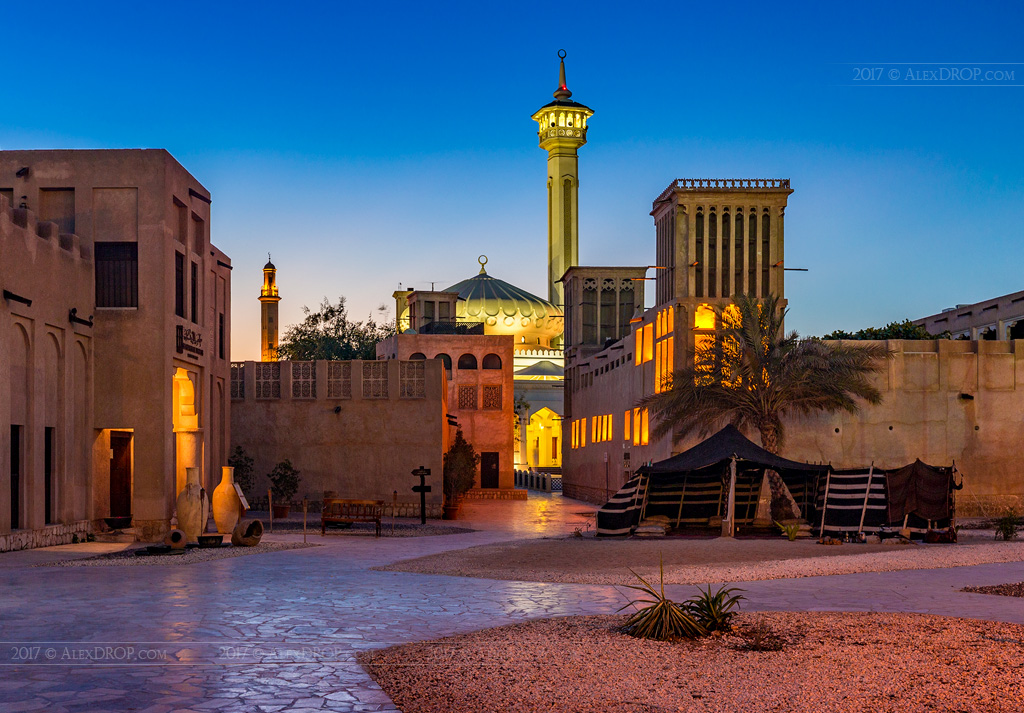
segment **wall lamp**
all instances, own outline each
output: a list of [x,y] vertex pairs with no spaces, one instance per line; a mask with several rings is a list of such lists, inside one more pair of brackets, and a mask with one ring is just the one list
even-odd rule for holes
[[777,268],[782,267],[784,271],[808,271],[808,268],[787,268],[783,267],[784,263],[783,261],[776,262],[772,267]]

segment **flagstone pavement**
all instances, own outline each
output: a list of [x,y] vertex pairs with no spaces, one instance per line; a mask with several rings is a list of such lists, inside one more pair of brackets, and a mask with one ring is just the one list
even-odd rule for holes
[[[64,548],[0,554],[0,712],[15,712],[174,711],[396,711],[389,699],[354,660],[359,651],[412,641],[430,639],[541,617],[615,612],[624,602],[624,592],[614,587],[502,581],[374,571],[370,567],[447,550],[528,537],[568,535],[594,514],[591,506],[560,497],[531,494],[530,501],[473,503],[466,521],[476,532],[445,536],[400,539],[310,535],[310,540],[323,546],[181,566],[113,567],[31,567],[42,561],[68,556]],[[964,585],[1024,581],[1024,562],[948,569],[848,575],[745,583],[745,610],[812,610],[920,612],[1024,623],[1024,599],[957,592]],[[669,587],[676,597],[687,597],[692,587]],[[301,541],[301,534],[278,535],[268,539]]]

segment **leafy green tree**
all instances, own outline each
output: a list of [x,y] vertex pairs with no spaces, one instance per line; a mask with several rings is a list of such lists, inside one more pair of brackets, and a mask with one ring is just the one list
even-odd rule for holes
[[348,315],[344,297],[339,297],[337,304],[330,304],[325,296],[318,311],[314,312],[307,307],[303,307],[305,317],[302,322],[287,328],[278,348],[279,359],[298,361],[322,360],[376,359],[376,344],[395,333],[393,323],[378,323],[369,316],[365,322],[351,320]]
[[[873,343],[860,346],[800,338],[796,332],[784,333],[783,321],[788,310],[782,310],[775,295],[760,301],[742,295],[735,300],[735,310],[718,314],[721,327],[715,340],[698,341],[697,348],[688,354],[687,365],[673,374],[664,391],[641,400],[641,406],[649,408],[655,420],[655,435],[661,437],[671,433],[677,441],[693,434],[705,436],[727,424],[759,432],[763,448],[778,455],[785,439],[783,418],[790,414],[857,412],[860,401],[879,404],[882,396],[869,379],[893,354],[884,347]],[[799,517],[799,509],[779,475],[769,470],[773,519],[782,520]]]
[[443,459],[443,486],[445,498],[448,503],[452,503],[460,496],[471,489],[475,484],[477,468],[480,458],[471,445],[465,438],[461,428],[457,431],[455,439]]
[[280,505],[287,505],[296,493],[300,482],[300,471],[294,468],[289,459],[277,463],[267,477],[271,484],[271,490],[275,498],[280,500]]
[[930,334],[924,326],[914,324],[908,318],[900,322],[891,322],[882,328],[868,327],[852,333],[837,329],[821,338],[825,340],[886,340],[893,339],[920,340],[951,339],[949,330],[938,334]]
[[229,466],[234,468],[234,479],[243,491],[248,497],[252,497],[252,490],[254,486],[254,460],[248,456],[244,449],[240,446],[236,445],[227,461]]

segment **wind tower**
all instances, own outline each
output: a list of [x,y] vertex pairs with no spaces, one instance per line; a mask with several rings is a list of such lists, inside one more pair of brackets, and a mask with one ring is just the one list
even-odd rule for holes
[[259,299],[261,303],[261,361],[278,361],[278,304],[281,299],[276,284],[276,268],[271,261],[268,252],[268,261],[263,269],[264,280]]
[[578,149],[586,143],[587,123],[593,111],[584,105],[571,100],[572,92],[567,89],[564,60],[566,54],[563,49],[558,54],[560,60],[559,83],[554,95],[554,101],[542,107],[531,116],[539,125],[538,135],[540,147],[548,152],[547,170],[548,214],[548,251],[549,273],[548,300],[564,309],[563,286],[560,280],[567,269],[578,264]]

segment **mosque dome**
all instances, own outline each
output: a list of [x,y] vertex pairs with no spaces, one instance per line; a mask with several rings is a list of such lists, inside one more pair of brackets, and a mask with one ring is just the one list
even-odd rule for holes
[[535,295],[486,273],[485,267],[487,259],[482,255],[479,260],[481,267],[478,275],[448,287],[445,291],[459,293],[458,317],[483,322],[486,334],[513,334],[516,348],[531,347],[551,348],[551,340],[561,337],[563,330],[563,310],[554,304]]

